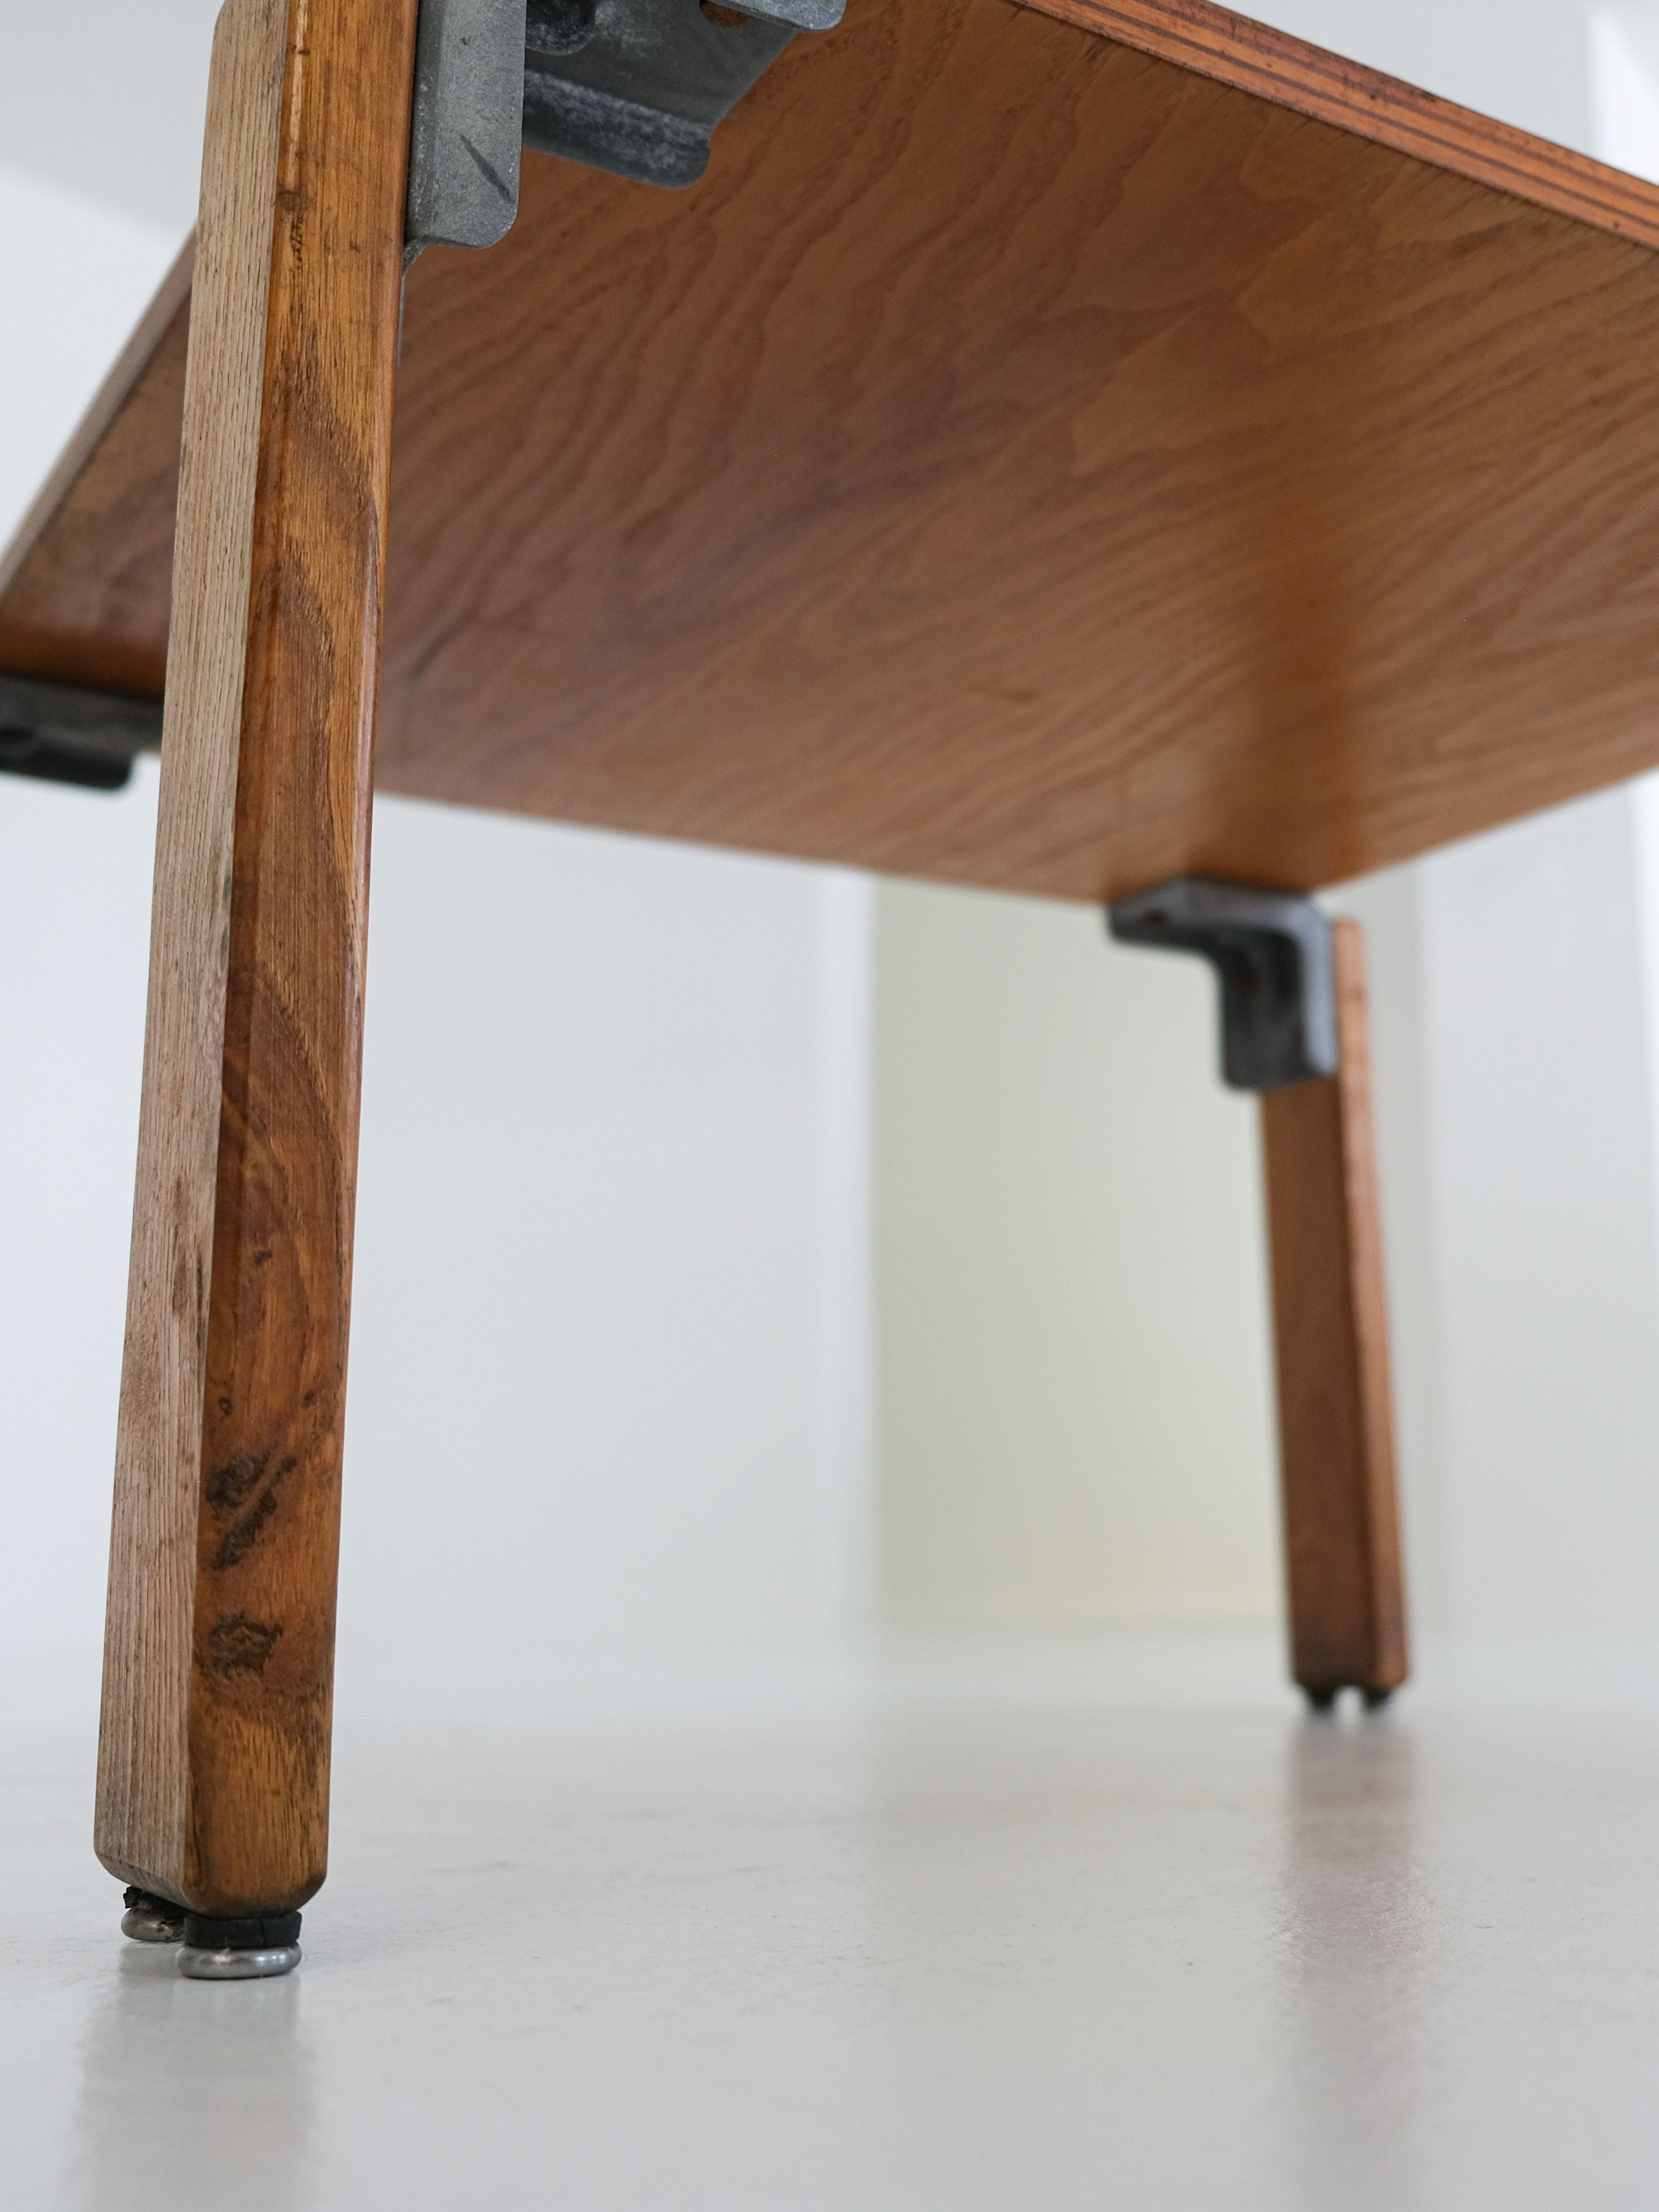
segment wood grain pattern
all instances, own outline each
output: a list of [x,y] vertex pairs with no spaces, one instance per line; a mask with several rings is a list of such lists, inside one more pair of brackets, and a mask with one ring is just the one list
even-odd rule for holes
[[185,456],[166,710],[139,1152],[118,1443],[95,1833],[98,1855],[120,1877],[184,1900],[191,1644],[209,1276],[219,1126],[230,879],[265,336],[266,282],[283,74],[288,0],[232,0],[216,27],[210,89],[194,329],[185,396]]
[[1376,1182],[1363,933],[1355,922],[1334,925],[1340,1064],[1337,1077],[1264,1094],[1261,1114],[1273,1282],[1284,1522],[1294,1679],[1320,1698],[1346,1686],[1384,1694],[1406,1680],[1408,1666],[1379,1205]]
[[112,1872],[211,1914],[291,1908],[315,1891],[325,1870],[334,1596],[349,1291],[374,719],[416,0],[230,0],[216,46],[180,496],[180,584],[170,647],[155,929],[112,1559],[97,1848]]
[[[528,155],[519,228],[489,254],[428,252],[410,273],[392,497],[380,781],[415,794],[1093,902],[1189,872],[1303,889],[1346,878],[1659,763],[1659,418],[1649,391],[1659,325],[1659,192],[1190,0],[1115,0],[1066,19],[1000,0],[853,0],[839,32],[796,41],[721,129],[704,182],[673,195]],[[27,612],[0,598],[0,661],[75,678],[110,647],[88,610],[99,579],[62,574]],[[120,572],[137,530],[137,508],[111,479],[104,565]]]

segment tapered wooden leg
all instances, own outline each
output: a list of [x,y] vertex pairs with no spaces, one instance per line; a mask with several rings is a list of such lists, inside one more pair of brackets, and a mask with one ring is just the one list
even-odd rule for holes
[[1340,1064],[1337,1076],[1264,1094],[1262,1123],[1272,1259],[1285,1528],[1294,1679],[1319,1703],[1346,1686],[1380,1698],[1405,1680],[1408,1668],[1373,1123],[1363,932],[1346,920],[1334,927]]
[[351,1252],[374,702],[416,0],[227,0],[216,35],[191,335],[169,656],[137,1185],[118,1439],[96,1820],[97,1854],[118,1877],[204,1916],[281,1913],[310,1897],[325,1874],[334,1601]]

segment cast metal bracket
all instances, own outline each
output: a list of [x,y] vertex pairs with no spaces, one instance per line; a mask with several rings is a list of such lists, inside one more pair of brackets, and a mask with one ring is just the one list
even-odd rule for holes
[[841,21],[845,0],[744,0],[741,9],[711,0],[422,0],[418,30],[406,237],[410,258],[429,242],[484,248],[500,241],[516,216],[520,145],[673,189],[693,184],[707,167],[713,131],[797,33],[831,29]]
[[1339,1055],[1330,921],[1312,901],[1303,896],[1185,877],[1113,904],[1107,912],[1109,933],[1119,942],[1196,952],[1215,967],[1220,984],[1224,1077],[1231,1087],[1262,1092],[1335,1074]]
[[163,714],[161,703],[0,672],[0,771],[105,791],[118,789],[128,782],[134,755],[160,747]]
[[696,181],[708,162],[712,132],[796,33],[831,29],[840,21],[845,0],[744,0],[740,9],[701,0],[529,0],[525,88],[524,143],[647,183],[678,189]]
[[499,243],[517,216],[524,91],[526,0],[422,0],[418,16],[405,231],[405,255],[410,261],[428,243],[482,248]]

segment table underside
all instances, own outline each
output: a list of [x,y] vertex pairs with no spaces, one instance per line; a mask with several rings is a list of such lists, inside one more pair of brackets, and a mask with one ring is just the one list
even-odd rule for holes
[[[852,0],[839,32],[796,40],[719,132],[708,177],[675,194],[526,154],[518,227],[489,253],[432,249],[410,273],[396,426],[377,781],[398,793],[994,887],[1096,901],[1189,870],[1302,889],[1345,878],[1659,764],[1659,191],[1189,0],[1054,1],[1071,20],[1003,0]],[[161,300],[0,572],[0,668],[156,696],[163,683],[188,274]]]

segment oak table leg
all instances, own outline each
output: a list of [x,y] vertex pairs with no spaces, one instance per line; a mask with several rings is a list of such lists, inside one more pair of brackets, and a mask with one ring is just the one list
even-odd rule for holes
[[1317,1705],[1350,1686],[1378,1700],[1406,1680],[1407,1656],[1373,1125],[1363,932],[1345,920],[1334,928],[1340,1063],[1335,1076],[1265,1092],[1261,1106],[1272,1261],[1285,1526],[1294,1677]]
[[118,1435],[95,1830],[98,1856],[165,1921],[180,1907],[203,1919],[190,1943],[273,1944],[325,1875],[333,1626],[356,1142],[374,722],[416,0],[227,0],[216,32],[187,376],[134,1229]]

